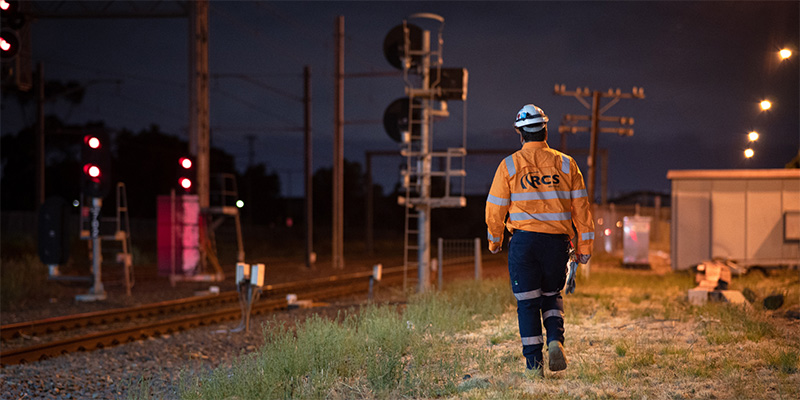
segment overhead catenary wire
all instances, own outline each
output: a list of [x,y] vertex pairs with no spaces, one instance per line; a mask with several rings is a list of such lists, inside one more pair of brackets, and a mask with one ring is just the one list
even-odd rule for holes
[[241,98],[225,90],[218,88],[212,88],[212,90],[233,100],[251,109],[281,120],[289,125],[295,124],[294,122],[281,115],[267,110],[247,100]]
[[250,24],[222,9],[210,3],[209,9],[213,12],[229,22],[233,27],[242,32],[250,35],[258,40],[272,50],[280,54],[284,57],[289,58],[301,65],[305,63],[304,61],[294,56],[291,52],[277,46],[271,41],[267,40],[265,36],[259,29],[251,27]]
[[97,68],[96,66],[89,66],[65,61],[44,58],[37,60],[42,62],[46,65],[60,65],[92,72],[96,74],[102,74],[111,78],[116,77],[135,80],[162,85],[166,85],[184,89],[187,87],[185,82],[183,83],[172,80],[154,78],[150,76],[145,76],[127,73],[113,70]]

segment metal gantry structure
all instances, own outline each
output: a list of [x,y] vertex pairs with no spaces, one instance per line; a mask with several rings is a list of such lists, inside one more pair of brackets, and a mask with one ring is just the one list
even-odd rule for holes
[[[573,96],[586,108],[591,110],[591,115],[577,115],[565,114],[558,129],[561,134],[568,133],[587,132],[591,133],[589,154],[587,159],[589,168],[589,176],[587,180],[587,190],[590,201],[594,202],[594,193],[596,176],[599,133],[615,133],[621,136],[633,136],[632,126],[634,122],[634,118],[624,117],[604,116],[603,113],[623,98],[631,98],[644,99],[644,88],[634,87],[630,93],[623,93],[620,89],[604,91],[591,91],[587,88],[579,88],[574,91],[565,90],[565,85],[555,85],[554,94],[565,96]],[[617,122],[623,127],[599,127],[600,121]],[[575,125],[579,121],[590,121],[590,127]],[[604,106],[600,107],[601,98],[608,98],[612,99]],[[591,105],[583,98],[591,98]],[[603,198],[600,203],[605,203],[607,199]]]
[[[402,145],[401,154],[405,159],[405,166],[401,176],[405,193],[397,202],[405,208],[404,245],[404,289],[407,285],[407,270],[416,265],[418,273],[418,292],[425,292],[430,287],[430,212],[436,208],[453,208],[467,206],[464,194],[464,185],[453,185],[453,179],[465,179],[466,128],[463,132],[461,146],[439,151],[433,151],[433,119],[450,117],[444,93],[447,89],[442,78],[443,18],[433,13],[412,14],[409,18],[438,22],[439,26],[435,49],[431,47],[431,31],[421,30],[421,40],[414,40],[412,29],[419,29],[404,20],[403,25],[403,50],[401,55],[405,92],[408,97],[407,129],[402,134]],[[433,196],[431,187],[433,177],[444,179],[444,190],[441,196]],[[462,101],[466,101],[466,70],[462,70],[463,91],[458,96]],[[433,159],[443,160],[444,164],[437,170],[433,169]],[[411,261],[415,253],[417,261]],[[453,166],[460,161],[460,166]]]

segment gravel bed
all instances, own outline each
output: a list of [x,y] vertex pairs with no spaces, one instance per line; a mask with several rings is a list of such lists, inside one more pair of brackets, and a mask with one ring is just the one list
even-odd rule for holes
[[[7,366],[0,369],[0,399],[118,399],[132,398],[145,387],[153,399],[177,399],[181,383],[194,376],[201,376],[220,366],[229,366],[242,354],[254,351],[263,344],[262,324],[273,319],[291,326],[297,321],[314,314],[335,318],[341,310],[362,306],[366,299],[366,293],[354,297],[341,299],[326,305],[305,309],[286,310],[266,315],[256,315],[251,318],[250,332],[230,332],[239,322],[233,321],[87,352],[71,353],[34,363]],[[88,303],[76,303],[70,300],[71,293],[62,294],[59,299],[30,304],[10,310],[3,310],[2,324],[142,304],[193,295],[195,291],[207,289],[209,284],[184,283],[173,289],[161,280],[138,280],[132,298],[109,290],[109,298],[106,302]],[[304,279],[340,273],[350,273],[371,268],[371,262],[360,265],[350,264],[345,271],[309,270],[298,267],[285,270],[286,274],[273,276],[275,282]],[[393,302],[404,301],[401,288],[379,287],[375,291],[375,302]],[[221,290],[234,290],[231,282],[219,284]],[[141,386],[142,379],[147,382]]]
[[230,332],[239,322],[232,322],[194,329],[89,352],[72,353],[34,363],[8,366],[0,370],[0,399],[110,399],[129,398],[140,391],[139,382],[144,378],[153,398],[166,399],[176,399],[182,379],[206,373],[219,366],[231,366],[238,355],[255,351],[263,343],[262,324],[274,320],[285,322],[288,326],[313,314],[335,317],[340,310],[358,307],[360,299],[346,299],[320,307],[283,311],[268,315],[252,316],[250,332]]

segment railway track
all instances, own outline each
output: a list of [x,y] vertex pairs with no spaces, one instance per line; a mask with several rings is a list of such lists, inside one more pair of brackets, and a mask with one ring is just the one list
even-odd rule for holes
[[[99,311],[10,324],[0,326],[0,341],[5,342],[23,336],[37,336],[74,330],[80,328],[103,325],[111,323],[129,321],[137,319],[173,314],[178,312],[215,307],[229,303],[238,303],[238,294],[235,290],[214,295],[198,296],[166,301],[132,307]],[[262,288],[262,299],[267,300],[291,293],[307,291],[321,285],[333,283],[341,284],[369,279],[371,271],[345,275],[325,277],[299,282],[294,282],[266,285]],[[398,272],[388,268],[383,274],[391,275],[403,271],[400,266]]]
[[[135,341],[151,337],[239,319],[242,315],[238,304],[232,307],[229,303],[238,303],[238,292],[232,291],[213,296],[202,296],[156,303],[134,307],[81,314],[6,325],[0,327],[0,336],[6,341],[21,336],[36,336],[59,332],[68,332],[73,330],[97,327],[99,331],[83,334],[30,346],[3,350],[0,354],[0,366],[29,362],[33,362],[71,352],[92,350]],[[345,275],[325,277],[305,281],[268,285],[263,288],[261,300],[253,304],[251,315],[264,314],[289,307],[284,294],[295,293],[300,299],[325,300],[360,293],[366,293],[372,272],[366,271]],[[394,267],[383,270],[382,286],[400,285],[403,280],[403,267]],[[114,322],[126,323],[124,327],[104,330],[102,326]],[[192,314],[169,317],[172,313],[188,311]],[[158,320],[135,323],[139,320],[158,316]],[[215,306],[213,311],[196,312]]]

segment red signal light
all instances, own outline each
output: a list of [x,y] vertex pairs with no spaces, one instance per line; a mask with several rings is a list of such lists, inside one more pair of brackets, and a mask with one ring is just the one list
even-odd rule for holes
[[100,177],[102,173],[100,168],[97,166],[93,164],[85,164],[83,168],[85,174],[86,174],[92,178],[96,179]]
[[179,185],[183,188],[187,190],[189,190],[190,189],[192,185],[192,181],[188,178],[183,177],[179,179]]
[[2,51],[2,59],[12,59],[18,52],[20,47],[20,43],[18,37],[12,31],[4,28],[0,34],[0,51]]
[[186,157],[182,157],[179,161],[180,166],[185,169],[189,169],[192,167],[192,163],[193,164],[191,159]]
[[84,141],[90,148],[94,149],[98,149],[101,147],[101,143],[100,139],[95,136],[91,135],[87,135],[85,136],[84,137]]

